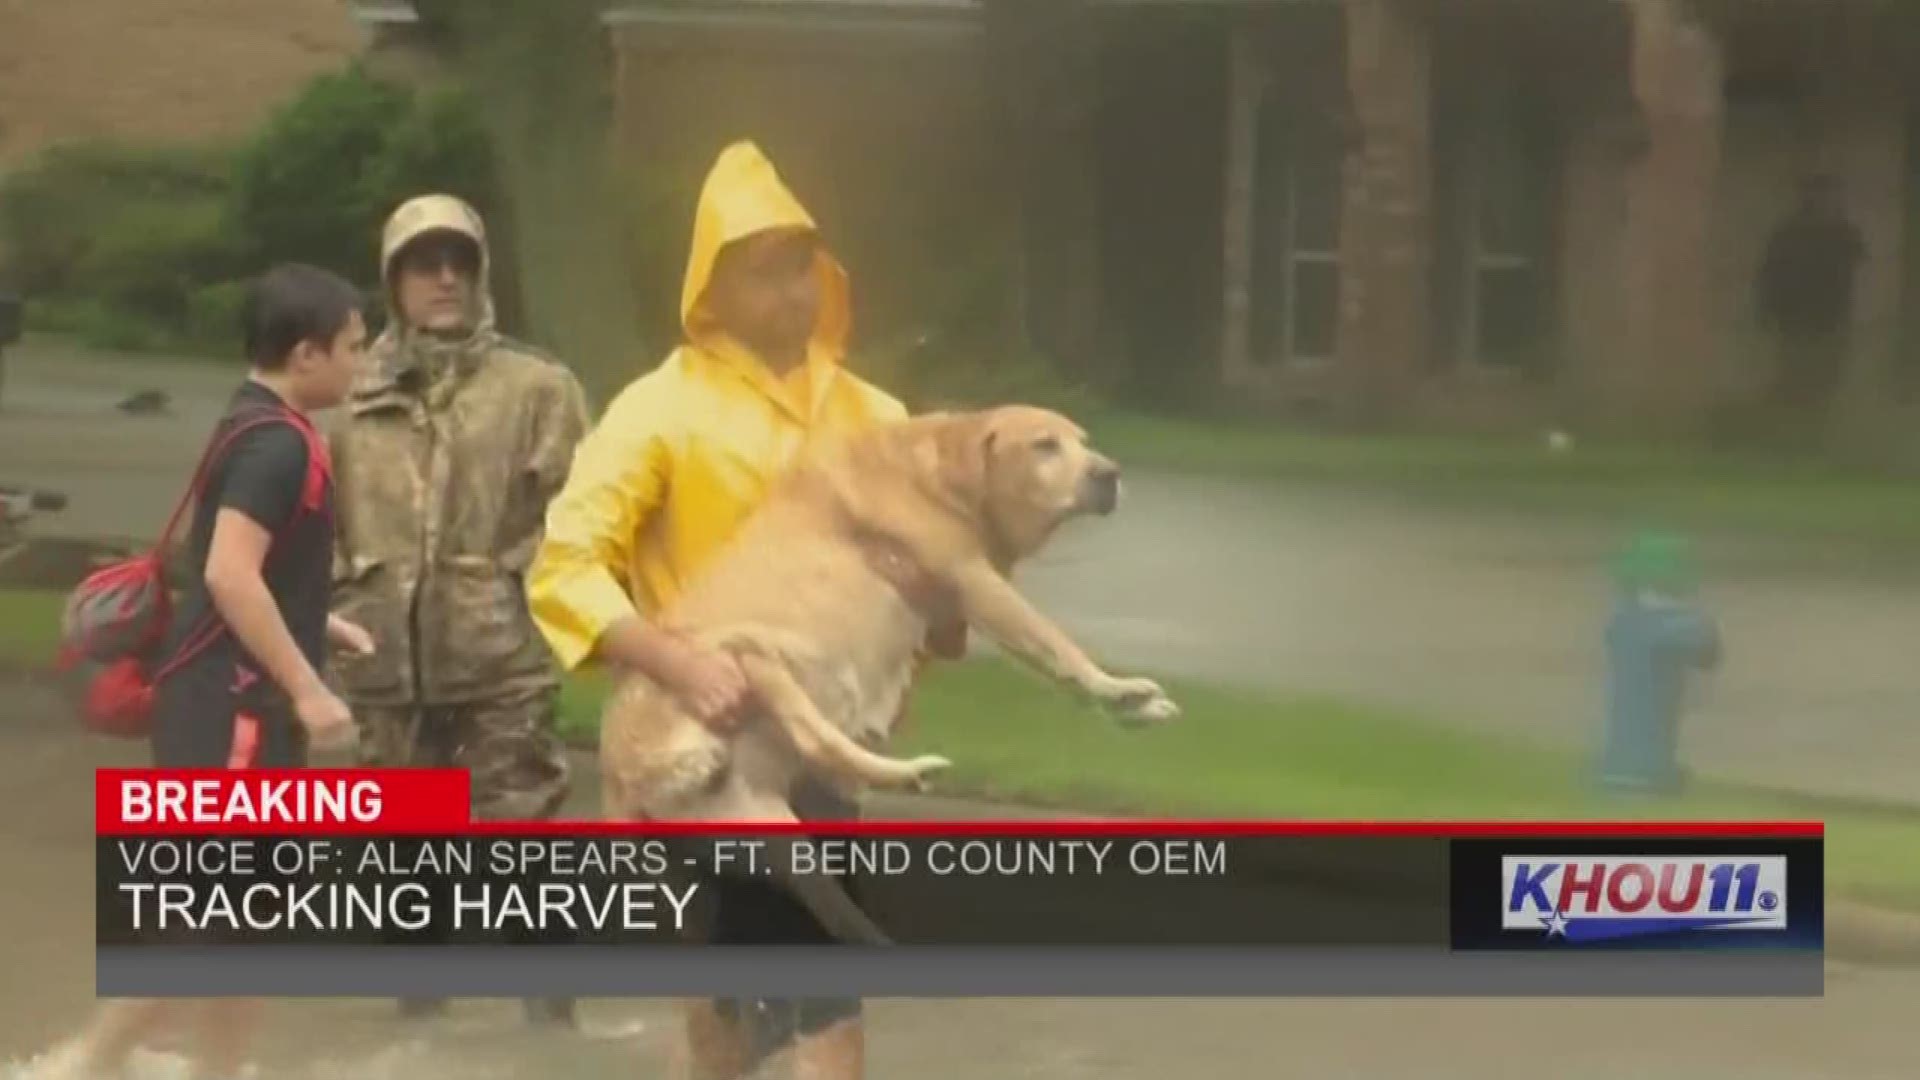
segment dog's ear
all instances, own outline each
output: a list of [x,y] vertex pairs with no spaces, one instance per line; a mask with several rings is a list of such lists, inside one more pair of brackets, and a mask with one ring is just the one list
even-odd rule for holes
[[933,456],[933,475],[941,489],[958,502],[970,508],[980,508],[986,500],[990,460],[997,434],[992,413],[976,412],[948,415],[936,428],[931,445]]

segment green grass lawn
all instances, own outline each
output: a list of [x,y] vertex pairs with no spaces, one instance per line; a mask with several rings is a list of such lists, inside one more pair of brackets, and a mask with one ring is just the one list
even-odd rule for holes
[[[913,719],[897,747],[903,753],[940,752],[956,765],[937,785],[945,793],[1116,814],[1339,819],[1824,818],[1827,825],[1827,872],[1830,891],[1862,900],[1920,911],[1920,815],[1848,806],[1819,810],[1727,786],[1703,785],[1682,800],[1615,802],[1587,792],[1578,759],[1564,753],[1459,730],[1430,718],[1316,697],[1258,694],[1176,681],[1168,685],[1186,711],[1182,720],[1166,727],[1126,730],[1002,661],[976,660],[933,668],[916,698]],[[0,591],[0,663],[40,667],[51,659],[59,596]],[[562,729],[575,743],[591,744],[605,683],[591,676],[571,679],[563,690]]]
[[1465,505],[1491,505],[1565,513],[1593,513],[1683,525],[1887,541],[1920,541],[1920,501],[1912,497],[1913,479],[1848,467],[1810,457],[1713,451],[1681,445],[1621,444],[1582,440],[1566,453],[1551,453],[1543,439],[1331,434],[1248,420],[1168,418],[1121,410],[1102,410],[1082,418],[1097,443],[1124,463],[1199,474],[1336,486]]
[[[1321,698],[1263,695],[1179,682],[1170,685],[1186,714],[1176,725],[1131,731],[1075,704],[1024,671],[990,660],[934,668],[916,699],[913,721],[896,748],[903,753],[940,753],[956,762],[938,790],[1018,803],[1120,814],[1343,819],[1584,819],[1593,818],[1786,819],[1826,818],[1829,889],[1862,900],[1920,911],[1920,857],[1896,857],[1896,851],[1920,856],[1920,816],[1851,808],[1821,813],[1735,788],[1708,786],[1675,801],[1616,802],[1588,793],[1578,760],[1562,753],[1466,732],[1420,717]],[[575,740],[591,740],[600,688],[584,680],[569,687],[562,721]]]
[[57,635],[65,596],[52,592],[0,589],[0,670],[41,668],[51,664],[57,650]]

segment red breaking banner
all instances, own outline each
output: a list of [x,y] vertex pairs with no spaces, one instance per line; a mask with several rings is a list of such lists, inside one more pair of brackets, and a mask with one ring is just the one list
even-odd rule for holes
[[458,833],[471,827],[468,775],[462,770],[392,769],[221,770],[135,770],[103,769],[96,772],[96,832],[100,835],[330,835]]
[[470,815],[468,775],[462,770],[422,769],[198,770],[102,769],[96,773],[96,831],[98,835],[383,835],[406,836],[473,834],[582,837],[601,835],[682,835],[1085,836],[1089,835],[1494,838],[1820,838],[1825,831],[1821,821],[1767,821],[1235,820],[1183,819],[879,820],[791,823],[569,820],[475,822]]

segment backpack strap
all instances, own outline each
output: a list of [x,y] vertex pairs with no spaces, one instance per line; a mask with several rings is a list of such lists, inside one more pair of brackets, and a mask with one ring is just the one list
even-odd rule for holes
[[284,417],[301,435],[306,445],[308,458],[302,497],[302,506],[308,512],[317,512],[323,505],[327,489],[333,476],[330,452],[326,442],[319,434],[308,417],[296,411],[283,409]]
[[163,681],[223,637],[227,630],[224,623],[209,604],[209,609],[175,653],[155,669],[150,679],[151,684],[157,687]]
[[[300,433],[307,446],[308,460],[299,510],[310,512],[319,510],[332,475],[330,458],[325,444],[306,416],[285,407],[265,407],[235,414],[236,423],[210,443],[194,473],[191,483],[169,518],[156,545],[156,552],[163,554],[186,507],[202,498],[210,470],[220,461],[243,434],[271,424],[286,423]],[[155,670],[151,682],[156,685],[222,638],[228,629],[209,599],[209,606],[191,632],[183,640],[178,650]]]
[[292,421],[311,445],[314,440],[311,426],[290,409],[265,407],[234,414],[232,425],[209,443],[197,465],[188,486],[183,492],[169,516],[154,546],[156,552],[164,553],[188,507],[196,502],[203,493],[205,484],[212,469],[227,453],[242,435],[257,428],[274,423]]

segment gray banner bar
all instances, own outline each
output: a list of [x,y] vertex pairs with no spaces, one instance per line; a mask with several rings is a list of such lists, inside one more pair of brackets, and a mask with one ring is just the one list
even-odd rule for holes
[[1088,949],[898,947],[890,949],[767,947],[624,949],[612,947],[265,947],[146,946],[101,948],[97,955],[97,992],[102,996],[406,997],[849,996],[872,997],[1544,996],[1775,997],[1822,996],[1825,966],[1819,952],[1451,953],[1442,949]]

